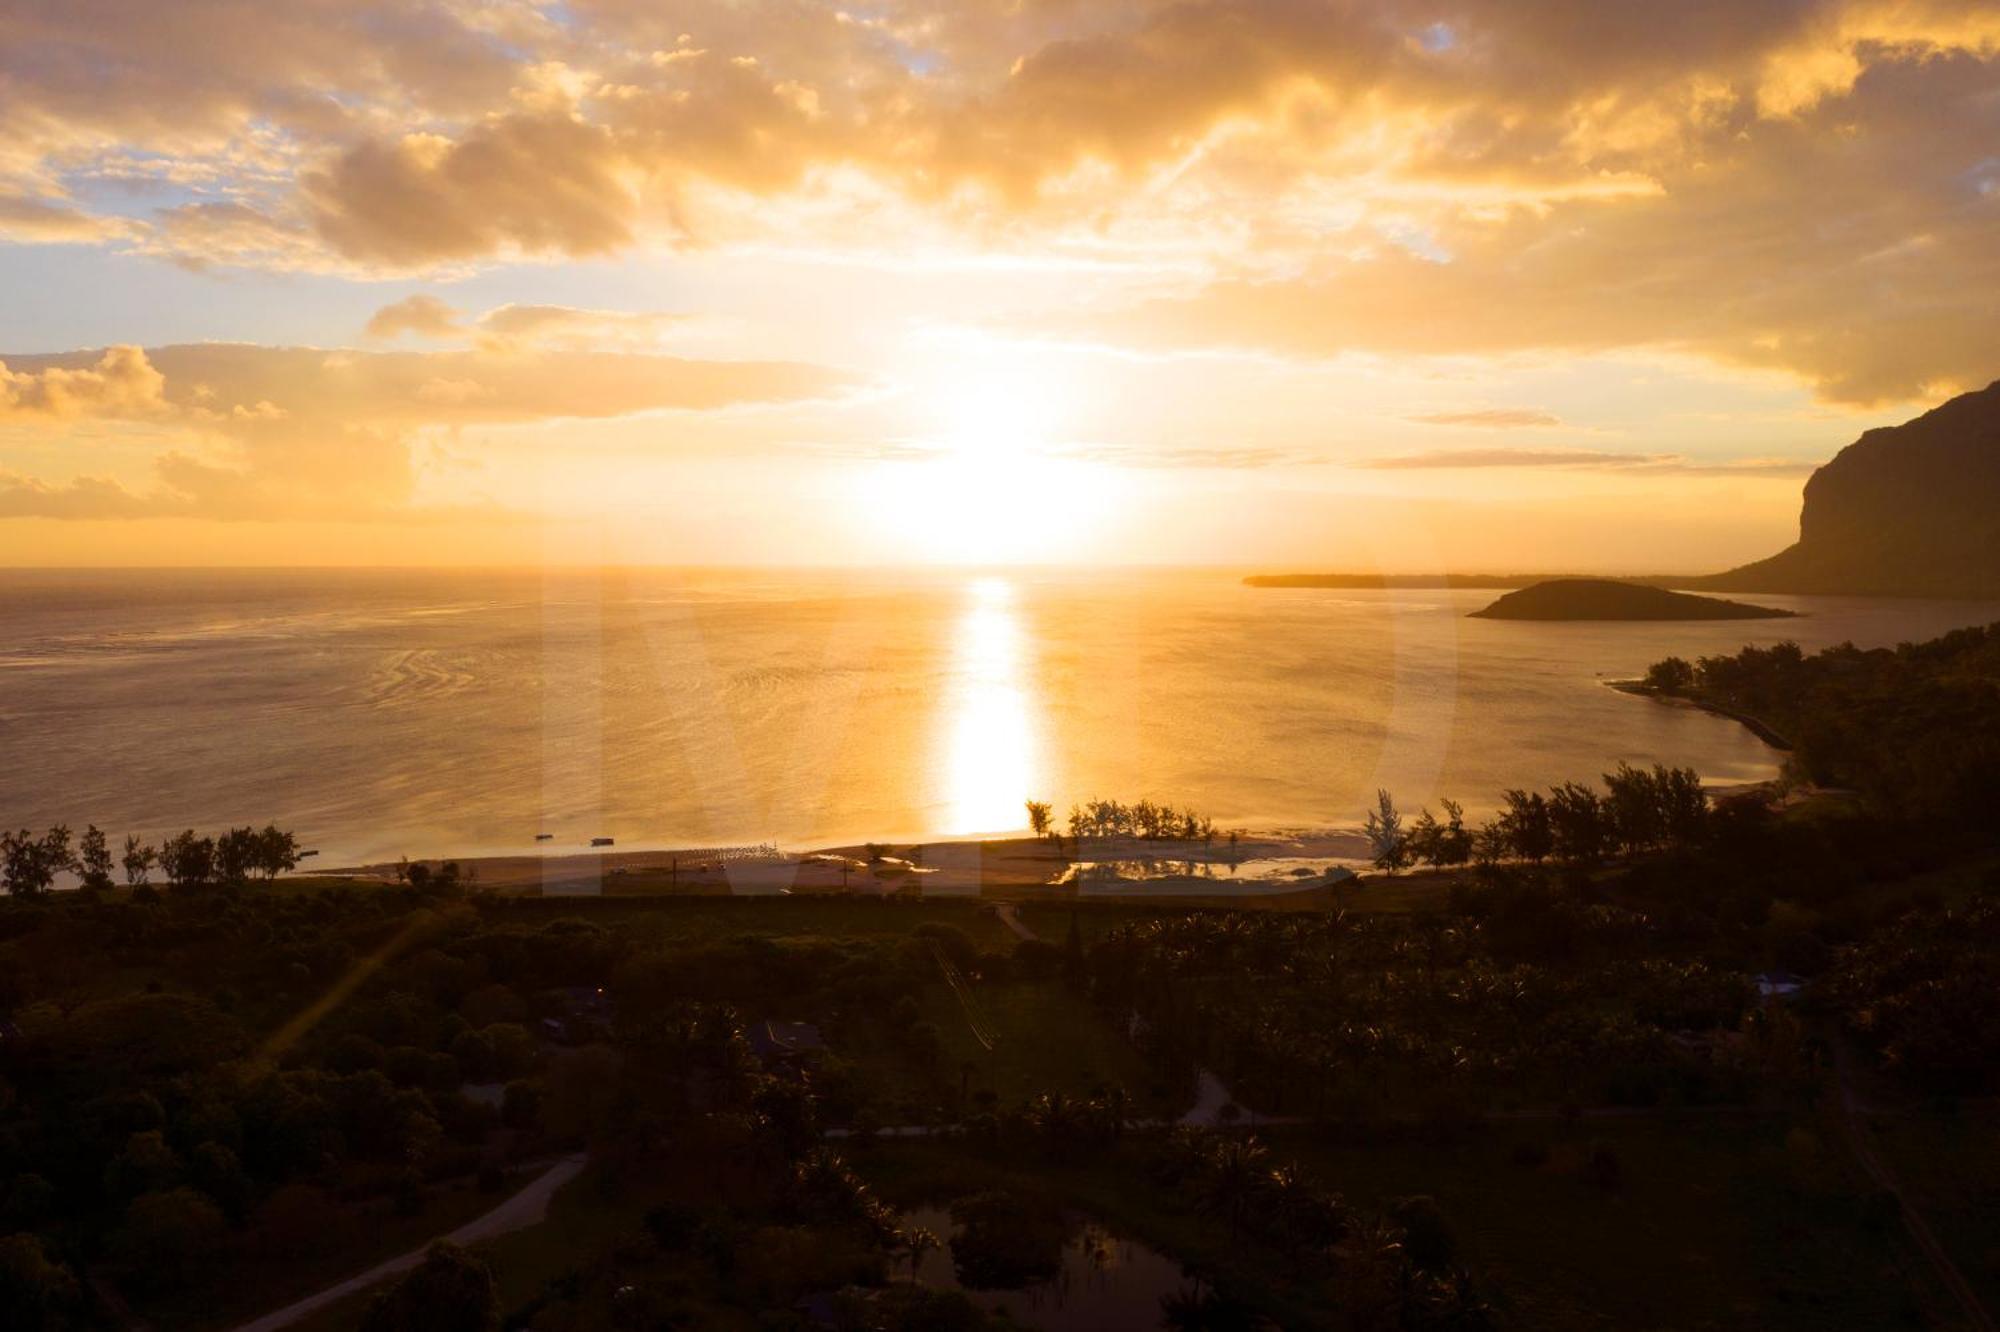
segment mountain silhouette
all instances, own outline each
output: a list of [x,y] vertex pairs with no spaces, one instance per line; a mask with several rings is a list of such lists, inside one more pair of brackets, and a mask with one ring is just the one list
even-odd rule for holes
[[1870,430],[1813,473],[1805,487],[1799,542],[1771,557],[1721,574],[1681,584],[1707,589],[1822,594],[1976,597],[2000,596],[2000,381],[1984,389],[1962,395],[1902,425]]

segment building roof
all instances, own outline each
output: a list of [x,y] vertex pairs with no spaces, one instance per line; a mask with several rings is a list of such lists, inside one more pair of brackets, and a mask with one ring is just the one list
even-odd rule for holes
[[1793,973],[1781,971],[1760,972],[1753,978],[1760,995],[1767,998],[1787,998],[1800,994],[1806,983],[1803,978]]

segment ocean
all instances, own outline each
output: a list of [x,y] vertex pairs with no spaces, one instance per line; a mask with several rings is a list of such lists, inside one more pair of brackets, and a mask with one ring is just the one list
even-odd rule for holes
[[1805,615],[1795,620],[1650,624],[1537,624],[1466,619],[1493,591],[1251,590],[1229,572],[315,571],[0,571],[0,824],[96,823],[114,837],[275,821],[323,852],[321,863],[533,851],[575,849],[603,836],[626,848],[777,844],[785,848],[1020,829],[1024,799],[1150,798],[1200,810],[1225,829],[1352,827],[1381,786],[1407,810],[1450,796],[1483,813],[1509,788],[1596,776],[1620,761],[1690,765],[1715,783],[1769,777],[1780,757],[1735,723],[1605,688],[1670,652],[1690,657],[1772,642],[1888,644],[2000,619],[1998,603],[1763,597]]

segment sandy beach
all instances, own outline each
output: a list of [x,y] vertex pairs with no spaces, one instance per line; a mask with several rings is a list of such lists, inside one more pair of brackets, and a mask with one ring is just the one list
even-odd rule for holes
[[[1367,843],[1357,830],[1270,830],[1202,841],[1083,838],[1041,839],[1027,836],[834,846],[795,852],[773,848],[563,849],[458,859],[461,870],[480,890],[524,895],[707,896],[798,894],[962,896],[1271,896],[1322,887],[1366,863]],[[400,869],[395,863],[374,863],[324,871],[350,877],[394,881]]]
[[1736,722],[1773,749],[1789,753],[1793,747],[1790,741],[1760,719],[1702,699],[1665,693],[1641,680],[1614,680],[1606,682],[1608,687],[1618,692],[1649,699],[1667,706],[1697,710]]

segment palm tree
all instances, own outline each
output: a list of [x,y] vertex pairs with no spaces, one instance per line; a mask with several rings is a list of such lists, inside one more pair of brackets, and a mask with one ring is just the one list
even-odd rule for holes
[[1231,1138],[1218,1142],[1211,1151],[1202,1185],[1201,1207],[1203,1211],[1222,1220],[1234,1233],[1243,1233],[1252,1212],[1264,1195],[1268,1180],[1263,1164],[1267,1152],[1254,1138]]
[[1377,793],[1377,808],[1369,812],[1364,827],[1364,832],[1371,846],[1375,865],[1393,874],[1408,861],[1408,842],[1401,816],[1389,791],[1380,788]]
[[1402,1247],[1402,1232],[1387,1218],[1372,1217],[1349,1228],[1346,1238],[1335,1248],[1342,1267],[1348,1303],[1363,1326],[1375,1325],[1368,1319],[1385,1322],[1399,1295],[1402,1274],[1408,1266]]
[[901,1247],[908,1257],[910,1265],[910,1279],[913,1286],[917,1281],[919,1268],[923,1257],[926,1253],[939,1247],[940,1241],[935,1233],[924,1227],[911,1227],[901,1231]]

